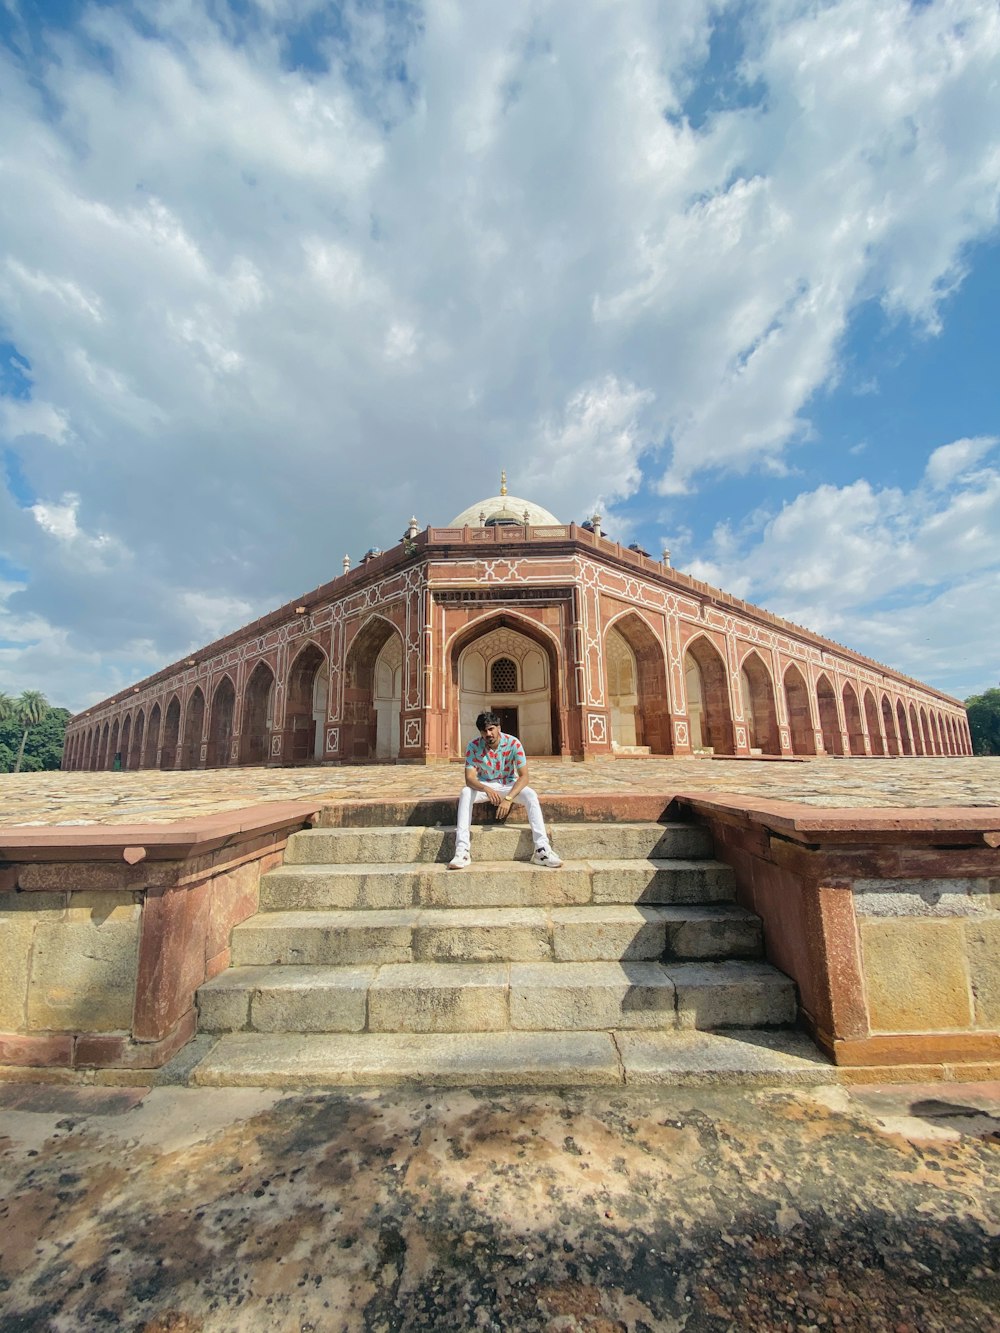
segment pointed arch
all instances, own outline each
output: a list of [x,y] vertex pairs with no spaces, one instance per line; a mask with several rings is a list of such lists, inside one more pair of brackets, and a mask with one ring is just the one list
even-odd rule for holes
[[253,669],[245,687],[242,715],[240,763],[247,765],[264,765],[270,755],[270,738],[273,725],[273,711],[275,676],[269,664],[263,660],[259,660]]
[[128,769],[132,740],[132,720],[130,712],[125,718],[122,727],[119,742],[119,749],[121,756],[121,766],[123,770]]
[[734,732],[726,666],[723,657],[706,636],[700,634],[687,645],[684,660],[692,750],[708,749],[717,754],[735,754]]
[[943,750],[937,716],[935,711],[932,708],[929,713],[930,723],[933,740],[933,748],[934,754],[939,756],[943,754]]
[[615,617],[606,628],[604,659],[611,721],[612,741],[622,745],[648,746],[652,754],[672,754],[669,697],[663,647],[648,623],[634,611],[626,611]]
[[829,755],[842,756],[844,752],[842,731],[835,692],[829,678],[825,673],[821,673],[816,680],[817,703],[824,750]]
[[150,712],[146,736],[142,766],[148,769],[157,767],[160,738],[161,718],[161,710],[159,702],[155,702]]
[[231,761],[231,748],[236,696],[235,684],[229,673],[224,673],[215,688],[212,698],[209,722],[209,735],[206,767],[227,767]]
[[379,739],[379,713],[375,703],[376,687],[376,666],[383,651],[395,639],[399,640],[400,661],[402,661],[402,640],[398,630],[387,618],[377,614],[368,618],[353,637],[345,658],[344,677],[344,725],[342,743],[343,758],[357,762],[371,761],[378,757]]
[[892,756],[898,756],[900,752],[899,740],[896,732],[895,717],[888,695],[883,692],[881,700],[881,713],[888,754]]
[[798,755],[814,755],[816,751],[815,733],[809,701],[808,687],[804,676],[794,662],[786,668],[783,679],[792,751]]
[[[313,762],[322,756],[323,737],[329,687],[329,664],[326,652],[311,638],[300,648],[288,673],[284,723],[286,733],[285,762],[300,764]],[[345,717],[348,710],[345,702]]]
[[142,768],[143,747],[145,727],[145,710],[141,707],[136,714],[130,749],[127,759],[127,767],[134,769]]
[[871,689],[866,688],[864,694],[864,706],[870,746],[872,755],[883,756],[887,753],[882,735],[882,729],[878,709]]
[[842,692],[845,726],[848,736],[849,753],[853,756],[863,756],[868,753],[865,746],[864,727],[857,692],[851,682],[845,682]]
[[896,722],[901,754],[908,757],[914,753],[908,729],[906,710],[901,699],[897,699],[895,713]]
[[751,650],[744,658],[740,675],[744,715],[747,719],[749,735],[749,748],[765,754],[779,755],[781,751],[780,736],[773,682],[767,666],[755,650]]
[[922,738],[922,753],[929,756],[933,754],[933,742],[928,722],[926,707],[922,704],[919,709],[920,730]]
[[909,708],[909,716],[910,730],[913,740],[913,751],[916,756],[924,756],[924,744],[920,729],[915,703],[911,701]]
[[185,711],[184,730],[181,765],[185,769],[193,769],[201,766],[201,746],[204,728],[205,702],[204,694],[200,686],[196,686],[189,697]]
[[119,734],[120,728],[119,719],[115,717],[111,729],[109,746],[106,758],[106,767],[113,770],[117,756],[119,755]]
[[[560,709],[559,681],[564,679],[561,647],[555,635],[529,618],[506,611],[485,614],[455,633],[446,645],[448,672],[446,696],[446,721],[452,754],[461,755],[475,732],[474,720],[478,712],[490,707],[500,711],[505,730],[518,733],[528,755],[561,753],[565,725]],[[494,660],[507,654],[518,664],[518,692],[497,694],[490,691],[490,668]]]

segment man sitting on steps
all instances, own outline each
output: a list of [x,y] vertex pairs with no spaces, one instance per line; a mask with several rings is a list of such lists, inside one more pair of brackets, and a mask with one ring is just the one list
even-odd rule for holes
[[455,854],[448,868],[456,871],[470,866],[470,831],[472,806],[488,800],[493,804],[497,820],[505,820],[515,801],[525,806],[535,847],[531,863],[551,868],[559,868],[563,863],[549,844],[538,797],[528,783],[528,771],[525,753],[519,738],[502,732],[499,716],[491,712],[482,712],[475,721],[480,736],[469,743],[465,756],[465,785],[459,797]]

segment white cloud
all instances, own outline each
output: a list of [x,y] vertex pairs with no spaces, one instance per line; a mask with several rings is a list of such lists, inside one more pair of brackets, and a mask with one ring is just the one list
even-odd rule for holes
[[[997,440],[963,441],[939,448],[931,456],[923,483],[908,492],[892,487],[877,488],[864,479],[844,486],[825,485],[799,495],[772,517],[761,516],[756,526],[734,536],[729,528],[717,530],[705,557],[684,566],[685,571],[709,581],[920,678],[928,677],[965,695],[998,670],[996,625],[991,610],[1000,578],[1000,460],[968,474],[966,464],[983,464]],[[949,492],[939,488],[945,474],[962,477]]]
[[63,444],[69,433],[69,426],[66,414],[47,402],[36,399],[0,399],[0,435],[12,442],[35,435],[43,436],[57,444]]
[[925,471],[926,482],[935,489],[939,490],[966,476],[969,470],[994,448],[1000,441],[997,437],[979,437],[974,439],[962,439],[935,449],[930,456]]
[[[970,244],[995,230],[1000,162],[1000,16],[977,0],[914,7],[899,0],[774,0],[748,7],[688,0],[559,6],[527,0],[482,7],[431,0],[419,12],[349,3],[333,11],[310,1],[258,4],[250,16],[191,0],[143,0],[134,10],[92,5],[75,29],[22,44],[41,53],[30,65],[0,46],[0,295],[7,337],[31,366],[32,399],[0,399],[0,440],[21,458],[33,505],[5,508],[3,554],[30,575],[10,605],[57,627],[86,655],[100,626],[104,662],[137,641],[156,644],[164,655],[336,574],[341,555],[388,543],[411,516],[438,522],[495,488],[501,465],[517,490],[572,519],[599,502],[628,530],[623,501],[659,486],[665,495],[705,494],[714,469],[785,468],[788,452],[810,436],[809,400],[838,381],[843,334],[860,303],[873,300],[933,331],[944,295],[960,280]],[[885,486],[841,497],[887,519],[892,535],[846,525],[841,555],[877,556],[891,572],[905,541]],[[967,532],[946,538],[972,569],[992,510],[928,510],[924,541],[943,550],[949,524]],[[730,69],[706,68],[712,23],[727,22],[742,53]],[[930,461],[929,482],[960,488],[975,459],[953,453]],[[798,573],[800,599],[834,587],[820,551]],[[289,35],[308,18],[315,60],[305,69],[289,61]],[[796,539],[792,514],[770,540],[787,553]],[[89,683],[108,669],[80,667]]]

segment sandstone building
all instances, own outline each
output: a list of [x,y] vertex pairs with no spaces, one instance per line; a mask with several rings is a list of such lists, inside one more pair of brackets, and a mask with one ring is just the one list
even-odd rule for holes
[[460,757],[480,709],[492,707],[532,754],[586,759],[643,754],[922,756],[972,753],[966,715],[959,701],[685,574],[601,535],[600,525],[562,524],[546,509],[508,494],[503,483],[500,494],[474,504],[445,526],[419,530],[415,521],[395,548],[370,554],[338,577],[77,715],[67,729],[64,769],[124,768],[173,768],[448,760]]

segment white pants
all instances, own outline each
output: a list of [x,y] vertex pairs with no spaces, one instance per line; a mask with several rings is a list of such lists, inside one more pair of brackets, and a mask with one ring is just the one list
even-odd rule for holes
[[[468,853],[470,846],[471,813],[473,805],[488,801],[487,793],[464,785],[459,798],[457,821],[456,852],[463,849]],[[550,848],[539,801],[536,792],[530,787],[524,787],[513,799],[524,806],[526,810],[535,848]],[[507,795],[514,784],[504,784],[484,781],[484,786]]]

